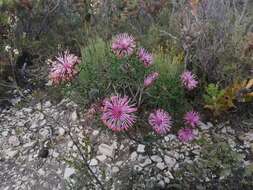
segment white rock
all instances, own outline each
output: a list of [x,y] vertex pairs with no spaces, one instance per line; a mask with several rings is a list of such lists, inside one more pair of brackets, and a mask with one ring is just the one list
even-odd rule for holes
[[175,140],[177,140],[177,137],[175,135],[171,134],[167,135],[164,137],[165,142],[166,141],[167,142]]
[[22,110],[25,112],[30,113],[33,111],[31,108],[23,108]]
[[67,146],[69,147],[67,148],[72,148],[74,144],[72,141],[69,141]]
[[54,151],[52,155],[55,159],[56,158],[59,157],[59,153],[55,151]]
[[49,137],[50,133],[48,129],[44,128],[40,129],[39,132],[40,136],[44,139],[47,139]]
[[99,131],[98,130],[94,130],[92,134],[93,136],[97,136],[99,133]]
[[38,170],[38,173],[42,176],[46,175],[45,174],[45,172],[42,168]]
[[4,137],[7,137],[9,132],[7,131],[3,131],[2,134]]
[[135,161],[136,160],[138,155],[137,152],[133,151],[135,152],[132,152],[131,156],[130,154],[130,159],[131,161]]
[[63,136],[65,133],[65,129],[61,127],[60,127],[58,131],[59,132],[59,136]]
[[96,157],[100,162],[104,162],[105,161],[107,157],[104,155],[99,155]]
[[96,159],[92,159],[89,164],[91,166],[97,166],[98,165],[98,161]]
[[151,160],[153,160],[155,162],[162,162],[162,158],[161,157],[157,155],[153,155],[152,157],[151,155]]
[[42,126],[42,127],[46,125],[47,122],[44,118],[41,122],[40,120],[40,126]]
[[45,102],[44,107],[47,108],[51,107],[51,105],[52,105],[50,101],[46,101],[48,102]]
[[145,151],[145,145],[139,144],[137,148],[137,152],[140,153],[144,153]]
[[161,163],[157,163],[156,166],[158,169],[163,170],[167,167],[166,166],[164,163],[160,162]]
[[115,166],[112,168],[112,173],[118,173],[119,172],[119,168]]
[[14,158],[18,153],[18,151],[17,150],[13,150],[7,149],[6,152],[7,157],[10,159]]
[[19,139],[15,136],[11,136],[10,138],[9,136],[8,142],[9,144],[15,147],[20,145],[20,143]]
[[75,174],[75,170],[72,168],[67,167],[66,169],[65,167],[64,175],[64,179],[67,179],[74,174]]
[[27,148],[32,147],[34,146],[36,142],[34,141],[27,143],[23,145],[23,148]]
[[75,110],[71,115],[72,122],[73,121],[77,121],[78,117],[77,112]]
[[98,149],[100,153],[107,156],[112,157],[114,156],[114,147],[112,146],[110,146],[106,144],[102,144],[100,145],[99,145]]
[[122,166],[123,165],[123,161],[119,161],[117,162],[116,163],[117,166]]
[[37,128],[38,126],[38,121],[36,120],[34,121],[33,121],[30,128],[33,129]]
[[212,123],[208,122],[206,124],[202,122],[201,121],[199,125],[200,129],[205,130],[207,130],[211,128],[212,127],[213,127]]
[[169,169],[173,168],[177,161],[175,160],[177,159],[167,156],[164,157],[165,162],[167,165]]
[[36,109],[41,110],[42,108],[42,106],[40,102],[36,105]]

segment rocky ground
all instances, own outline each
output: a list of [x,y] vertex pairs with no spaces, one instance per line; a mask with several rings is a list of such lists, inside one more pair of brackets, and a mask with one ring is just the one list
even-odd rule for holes
[[[20,108],[14,106],[9,109],[4,109],[0,114],[0,190],[10,190],[14,189],[25,190],[47,190],[66,189],[68,185],[76,183],[76,179],[81,176],[83,180],[77,189],[102,189],[98,182],[102,183],[105,189],[152,189],[156,188],[161,189],[167,187],[175,178],[174,174],[180,167],[184,163],[192,163],[200,158],[201,154],[201,147],[198,143],[182,144],[173,133],[159,139],[158,137],[153,143],[141,142],[133,138],[127,138],[127,136],[113,133],[105,128],[92,125],[86,115],[82,112],[80,112],[78,106],[74,103],[65,99],[54,106],[50,101],[44,101],[33,105]],[[237,133],[228,122],[215,126],[211,123],[202,123],[200,127],[195,132],[199,139],[203,138],[212,141],[212,134],[218,134],[228,141],[233,150],[241,154],[242,163],[243,167],[252,164],[253,159],[252,155],[253,149],[253,129]],[[75,165],[73,160],[82,160],[80,166]],[[82,176],[86,171],[87,177]],[[80,151],[82,151],[83,157],[81,156]]]

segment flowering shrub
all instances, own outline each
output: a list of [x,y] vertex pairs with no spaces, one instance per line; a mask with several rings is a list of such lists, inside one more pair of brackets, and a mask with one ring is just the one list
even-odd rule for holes
[[[199,124],[200,118],[198,113],[193,111],[186,113],[184,117],[180,112],[173,112],[173,117],[169,113],[173,104],[178,105],[170,99],[166,99],[166,96],[175,90],[182,94],[182,100],[181,104],[185,104],[184,91],[183,85],[188,90],[196,89],[198,82],[196,76],[189,71],[182,72],[179,61],[175,62],[176,58],[172,54],[171,58],[161,59],[159,56],[149,52],[143,48],[138,48],[135,38],[131,35],[126,33],[122,33],[113,37],[109,47],[103,40],[99,39],[92,41],[90,46],[82,52],[83,61],[80,65],[80,73],[79,80],[73,81],[73,87],[77,83],[82,84],[80,93],[86,92],[90,100],[87,104],[88,105],[97,101],[101,102],[102,98],[101,117],[102,123],[111,130],[119,132],[129,130],[136,124],[136,126],[149,124],[158,135],[165,135],[171,131],[171,128],[180,124],[183,117],[186,126],[192,128],[184,128],[179,130],[178,137],[182,142],[189,142],[194,139],[193,128]],[[65,54],[56,58],[52,72],[50,76],[54,79],[55,85],[64,82],[71,81],[77,73],[76,66],[80,64],[77,57],[65,51]],[[162,93],[166,92],[165,97],[155,93]],[[174,101],[179,101],[177,95]],[[173,62],[168,64],[171,59]],[[154,101],[158,101],[157,105]]]

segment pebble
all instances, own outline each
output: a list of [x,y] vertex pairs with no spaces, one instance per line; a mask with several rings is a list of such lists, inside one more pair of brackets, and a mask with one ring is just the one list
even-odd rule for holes
[[160,162],[161,163],[157,163],[156,166],[158,169],[163,170],[167,167],[164,163]]
[[162,158],[161,157],[157,155],[153,155],[152,157],[151,155],[151,160],[155,162],[162,162]]
[[135,161],[136,160],[138,155],[137,152],[132,152],[130,156],[130,160],[133,161]]
[[137,152],[140,153],[144,153],[145,151],[145,145],[139,144],[137,148]]
[[72,111],[71,117],[72,121],[77,121],[78,117],[77,112],[75,110],[73,113]]
[[119,172],[119,168],[116,166],[115,165],[112,169],[112,173],[118,173]]
[[65,167],[64,175],[64,179],[68,179],[70,177],[74,174],[75,174],[75,170],[73,168],[67,167],[66,169]]
[[110,146],[106,144],[100,144],[98,148],[99,152],[104,155],[111,157],[115,156],[114,155],[114,147],[112,146]]
[[6,149],[6,154],[9,159],[13,159],[18,153],[18,151],[16,150],[12,150],[8,149],[7,151]]
[[91,166],[97,166],[98,165],[98,161],[96,159],[92,159],[89,164]]
[[100,162],[103,162],[108,158],[104,155],[99,155],[96,157]]
[[10,136],[8,140],[8,142],[11,146],[16,147],[20,145],[20,141],[19,141],[18,137],[14,136]]

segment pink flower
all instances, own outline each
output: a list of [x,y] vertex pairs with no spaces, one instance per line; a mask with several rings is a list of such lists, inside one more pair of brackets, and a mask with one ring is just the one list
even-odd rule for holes
[[126,130],[131,127],[132,127],[135,122],[136,118],[134,114],[137,110],[133,105],[129,105],[130,100],[129,100],[127,96],[121,97],[117,96],[113,96],[109,99],[105,99],[103,102],[102,112],[102,116],[101,118],[103,122],[106,126],[114,131],[121,131]]
[[192,90],[197,87],[198,82],[195,75],[193,74],[189,71],[186,71],[182,73],[181,78],[182,83],[185,87],[186,89],[191,90]]
[[153,63],[153,55],[143,48],[141,48],[138,53],[139,60],[143,63],[146,68],[152,65]]
[[69,51],[65,51],[63,54],[59,54],[59,56],[54,58],[56,59],[56,60],[52,62],[52,66],[50,69],[49,79],[52,80],[53,84],[57,85],[63,82],[67,82],[71,81],[78,72],[78,71],[75,67],[76,65],[80,63],[80,61],[78,57],[73,54],[70,54]]
[[149,74],[144,80],[144,86],[147,87],[151,86],[154,82],[159,76],[159,73],[157,72],[153,72]]
[[132,55],[133,52],[135,47],[136,47],[136,43],[134,38],[132,37],[134,36],[129,35],[126,33],[121,33],[123,34],[119,34],[114,37],[112,41],[112,51],[120,58],[121,58]]
[[182,128],[184,129],[180,129],[178,132],[178,138],[180,141],[185,143],[188,142],[192,141],[195,137],[194,132],[193,134],[193,129],[191,128]]
[[200,117],[198,112],[190,111],[191,112],[187,112],[184,117],[185,123],[185,125],[190,125],[191,127],[195,127],[199,124],[200,120]]
[[148,120],[149,120],[149,123],[155,131],[159,134],[163,135],[170,131],[170,130],[172,123],[171,116],[165,111],[161,109],[159,109],[152,113],[151,113]]

